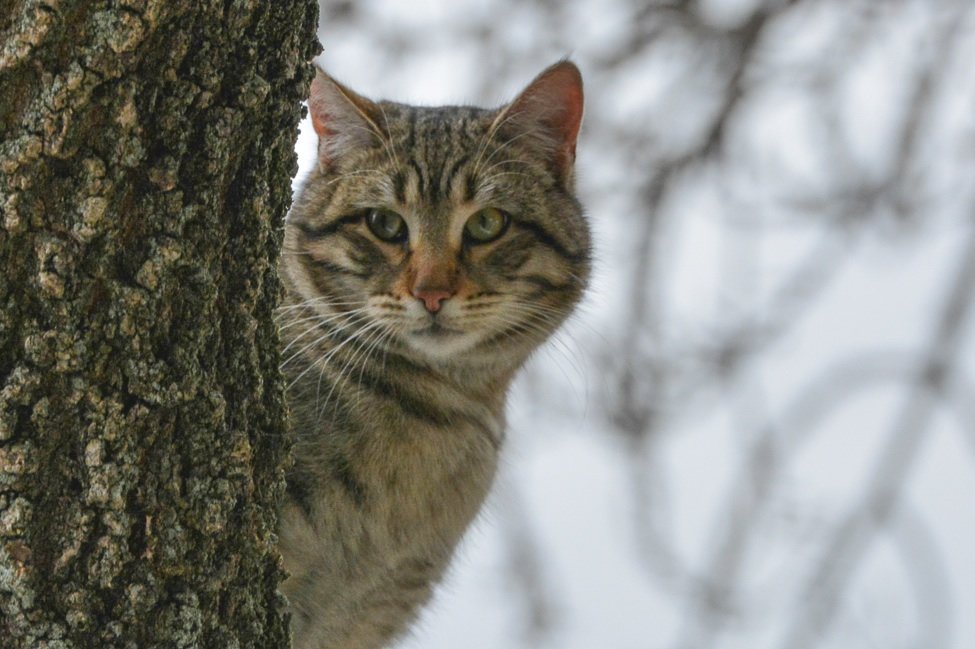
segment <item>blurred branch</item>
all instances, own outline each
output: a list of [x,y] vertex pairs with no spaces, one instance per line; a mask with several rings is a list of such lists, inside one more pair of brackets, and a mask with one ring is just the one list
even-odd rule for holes
[[[714,119],[696,146],[661,163],[644,183],[642,205],[645,216],[636,237],[637,258],[633,268],[628,313],[625,319],[624,340],[634,341],[641,337],[655,338],[657,317],[654,307],[658,270],[653,267],[654,261],[661,257],[657,252],[662,205],[685,171],[720,150],[723,134],[738,102],[745,93],[742,84],[763,29],[778,13],[796,2],[792,0],[757,10],[745,25],[726,34],[726,39],[734,53]],[[622,367],[618,382],[618,394],[623,395],[614,411],[614,422],[618,428],[632,437],[650,436],[653,414],[648,408],[649,401],[636,388],[634,356],[630,355]],[[656,365],[642,366],[639,371],[655,373]],[[652,385],[664,382],[661,375]]]
[[764,510],[772,494],[780,464],[780,452],[777,436],[771,424],[756,415],[761,411],[759,394],[749,394],[757,391],[757,387],[749,387],[743,380],[728,385],[728,391],[739,394],[738,417],[744,430],[764,431],[751,444],[734,491],[721,511],[720,529],[715,530],[715,535],[724,534],[722,541],[704,571],[707,576],[698,592],[690,600],[684,618],[683,632],[675,646],[687,649],[709,646],[713,637],[738,606],[738,581],[744,558],[757,526],[755,522]]
[[915,601],[918,611],[917,618],[920,628],[914,646],[926,649],[940,649],[952,646],[954,611],[952,593],[952,582],[942,552],[929,526],[921,514],[906,501],[900,500],[890,527],[890,533],[901,558],[901,562],[914,589]]
[[630,479],[630,491],[635,497],[634,522],[639,558],[648,574],[660,585],[675,593],[684,594],[699,588],[702,577],[691,572],[673,544],[673,539],[666,533],[671,527],[668,515],[667,469],[657,454],[658,447],[653,444],[637,445],[644,455],[629,457],[626,462]]
[[525,647],[539,647],[557,623],[557,606],[549,589],[540,554],[521,496],[513,482],[505,481],[499,489],[503,511],[507,541],[509,575],[522,600],[525,613],[522,631]]
[[950,381],[957,352],[964,338],[966,324],[975,290],[975,236],[972,236],[960,256],[956,273],[930,341],[925,360],[917,370],[912,390],[880,456],[863,500],[849,512],[837,526],[820,559],[813,568],[796,607],[796,616],[781,645],[785,649],[802,649],[813,646],[815,639],[825,633],[835,612],[839,596],[877,531],[886,525],[910,470],[919,454],[936,400],[933,395],[943,392]]
[[959,431],[972,456],[972,460],[975,461],[975,385],[965,377],[956,372],[955,380],[947,388],[947,396],[956,413]]

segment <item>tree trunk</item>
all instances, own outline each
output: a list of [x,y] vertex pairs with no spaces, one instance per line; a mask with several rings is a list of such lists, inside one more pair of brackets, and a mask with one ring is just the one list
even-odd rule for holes
[[0,646],[7,648],[287,647],[287,622],[277,585],[282,576],[274,544],[275,503],[282,490],[286,455],[283,393],[272,314],[280,291],[276,270],[282,220],[290,200],[289,179],[296,165],[293,147],[314,53],[317,4],[314,0],[0,0]]

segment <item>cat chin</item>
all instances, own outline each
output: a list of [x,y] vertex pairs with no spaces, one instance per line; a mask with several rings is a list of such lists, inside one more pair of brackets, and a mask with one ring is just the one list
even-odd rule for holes
[[405,337],[409,347],[427,359],[442,363],[456,361],[464,357],[466,353],[472,350],[480,339],[478,335],[468,332],[444,329],[430,331],[425,329],[418,332],[412,332]]

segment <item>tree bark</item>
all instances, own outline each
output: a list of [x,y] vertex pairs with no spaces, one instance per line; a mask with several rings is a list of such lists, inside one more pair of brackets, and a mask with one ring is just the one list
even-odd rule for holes
[[277,586],[282,575],[274,545],[275,502],[283,490],[283,467],[287,459],[283,393],[272,314],[280,292],[275,265],[296,162],[293,148],[314,54],[317,4],[314,0],[0,0],[0,646],[7,648],[287,647],[287,619]]

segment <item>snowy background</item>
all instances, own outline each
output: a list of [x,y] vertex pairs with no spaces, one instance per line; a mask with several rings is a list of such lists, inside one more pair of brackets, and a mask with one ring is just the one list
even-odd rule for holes
[[[501,105],[549,64],[569,54],[585,75],[587,110],[579,145],[579,190],[596,235],[597,265],[591,293],[571,326],[536,357],[513,391],[504,469],[489,506],[461,547],[450,575],[402,649],[975,648],[975,240],[975,5],[967,0],[719,0],[648,2],[613,0],[323,1],[321,18],[322,66],[365,96],[426,104]],[[314,138],[306,122],[298,146],[304,174],[314,158]]]

